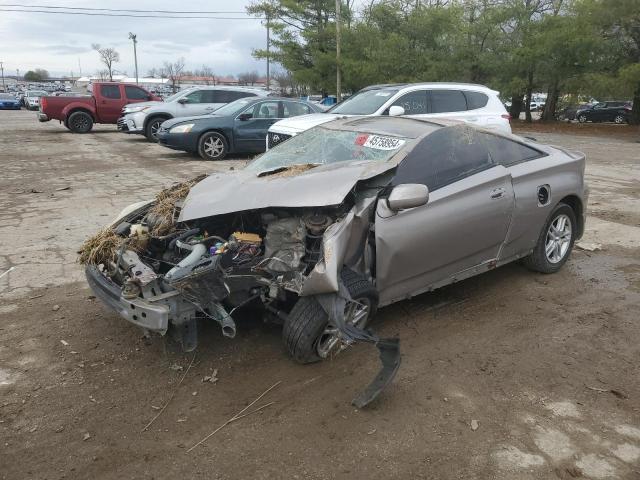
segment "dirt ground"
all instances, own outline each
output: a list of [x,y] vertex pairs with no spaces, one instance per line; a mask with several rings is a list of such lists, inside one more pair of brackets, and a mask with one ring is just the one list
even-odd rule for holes
[[[534,274],[515,264],[381,310],[373,326],[383,336],[399,335],[404,360],[396,380],[370,408],[357,411],[349,402],[373,377],[378,365],[375,348],[358,344],[325,364],[295,365],[284,352],[278,327],[247,317],[234,340],[223,338],[215,326],[204,326],[196,355],[184,354],[160,337],[143,338],[140,331],[109,311],[93,297],[74,258],[81,242],[128,204],[149,197],[162,186],[205,172],[242,167],[248,159],[209,163],[116,132],[114,126],[100,126],[88,135],[73,135],[56,123],[38,124],[33,112],[0,112],[0,274],[15,267],[0,279],[0,478],[5,479],[154,479],[175,478],[237,479],[254,478],[323,479],[356,478],[389,479],[640,479],[640,146],[627,126],[606,131],[582,125],[580,135],[529,128],[542,141],[584,151],[588,157],[587,176],[591,189],[587,234],[563,271],[549,276]],[[254,406],[276,403],[228,425],[195,449],[190,449],[277,381],[282,382]],[[202,381],[217,370],[217,383]],[[142,429],[157,416],[146,432]]]

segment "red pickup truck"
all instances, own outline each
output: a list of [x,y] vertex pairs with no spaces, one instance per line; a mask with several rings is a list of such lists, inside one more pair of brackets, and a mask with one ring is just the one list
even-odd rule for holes
[[122,109],[126,104],[147,101],[162,101],[162,99],[151,94],[142,88],[136,85],[111,82],[93,83],[92,96],[67,97],[59,96],[42,97],[40,101],[40,111],[38,115],[39,121],[44,122],[54,119],[58,120],[74,133],[88,133],[92,128],[94,123],[105,123],[116,124]]

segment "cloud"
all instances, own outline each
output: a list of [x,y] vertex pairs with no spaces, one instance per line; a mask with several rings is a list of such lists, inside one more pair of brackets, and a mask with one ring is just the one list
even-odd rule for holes
[[[194,69],[206,64],[218,74],[237,73],[252,70],[265,71],[264,62],[255,60],[251,55],[252,50],[264,46],[266,39],[264,27],[259,20],[171,19],[53,15],[33,13],[0,12],[0,37],[2,41],[2,59],[5,63],[5,72],[12,72],[19,68],[21,72],[36,68],[44,68],[56,75],[73,73],[77,75],[81,69],[83,74],[93,73],[102,68],[97,53],[90,48],[94,42],[104,47],[116,47],[122,60],[116,66],[117,70],[133,73],[133,48],[127,33],[132,32],[137,34],[139,72],[145,72],[154,67],[162,66],[164,61],[174,61],[182,56],[186,59],[186,69]],[[178,10],[243,11],[250,0],[192,0],[185,9],[179,4],[144,4],[141,9],[165,8]],[[66,0],[64,5],[72,7],[101,7],[105,4],[96,0]],[[110,0],[108,8],[134,8],[128,0]]]

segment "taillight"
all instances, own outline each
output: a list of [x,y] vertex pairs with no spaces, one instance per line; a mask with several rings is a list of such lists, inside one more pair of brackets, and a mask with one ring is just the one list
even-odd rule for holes
[[511,116],[510,114],[503,114],[502,113],[501,118],[508,119],[506,120],[510,121],[512,117]]
[[43,110],[46,108],[46,97],[42,97],[40,101],[40,105],[42,111]]

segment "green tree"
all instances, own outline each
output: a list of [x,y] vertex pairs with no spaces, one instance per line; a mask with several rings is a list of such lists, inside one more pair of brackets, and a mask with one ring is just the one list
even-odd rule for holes
[[49,78],[49,73],[46,69],[37,68],[39,69],[31,70],[27,71],[24,75],[24,80],[29,81],[38,82],[43,81]]

